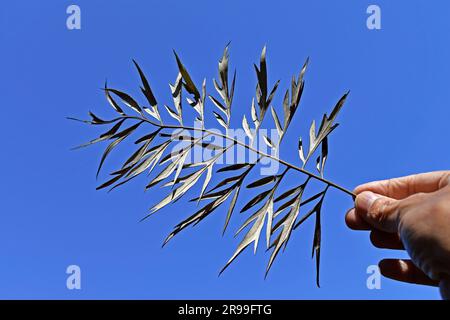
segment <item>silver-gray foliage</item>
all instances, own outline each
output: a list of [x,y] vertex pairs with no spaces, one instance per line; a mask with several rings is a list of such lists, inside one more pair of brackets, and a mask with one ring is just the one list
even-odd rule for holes
[[[206,102],[210,101],[217,109],[213,114],[219,125],[227,130],[230,124],[236,79],[236,70],[231,77],[229,71],[228,44],[218,64],[218,79],[212,81],[217,95],[207,94],[205,79],[198,88],[175,51],[178,73],[174,83],[169,85],[173,101],[162,108],[172,118],[176,120],[176,124],[168,124],[161,115],[160,106],[141,67],[133,59],[142,83],[140,88],[147,101],[145,106],[126,93],[110,88],[105,82],[104,91],[108,102],[117,114],[114,119],[104,120],[89,111],[91,120],[78,120],[93,125],[111,125],[111,128],[97,138],[79,147],[105,141],[109,143],[103,154],[97,171],[98,175],[106,158],[114,148],[131,135],[141,126],[147,125],[155,129],[134,140],[137,148],[118,170],[111,173],[111,179],[100,185],[97,189],[107,188],[111,190],[146,172],[150,174],[157,166],[162,168],[146,185],[147,190],[161,183],[172,188],[164,199],[153,206],[143,220],[167,205],[179,199],[204,177],[200,194],[191,201],[207,203],[176,226],[164,241],[164,245],[173,237],[188,226],[197,224],[229,199],[223,230],[225,232],[248,174],[256,167],[262,158],[267,157],[277,161],[285,168],[282,173],[261,178],[245,185],[246,188],[261,190],[239,211],[244,212],[256,208],[235,234],[246,232],[234,253],[220,272],[224,270],[244,249],[253,243],[255,252],[263,232],[268,250],[273,249],[266,269],[266,276],[281,248],[286,246],[293,230],[310,217],[315,216],[315,228],[312,253],[316,258],[318,286],[321,239],[321,212],[324,199],[330,186],[352,195],[350,191],[324,178],[324,170],[328,154],[328,136],[338,125],[335,120],[347,97],[348,92],[341,97],[329,115],[324,114],[317,131],[315,121],[310,125],[308,149],[304,149],[303,140],[299,138],[298,149],[301,165],[297,166],[253,148],[252,143],[269,109],[279,138],[275,143],[266,135],[263,140],[271,148],[278,149],[281,142],[300,104],[305,82],[304,78],[309,59],[304,64],[296,77],[292,77],[290,87],[283,93],[281,118],[272,104],[281,81],[269,86],[268,81],[265,46],[260,57],[259,66],[254,65],[257,78],[255,97],[252,101],[249,120],[243,115],[242,126],[250,141],[248,144],[225,134],[221,134],[205,128],[205,116]],[[240,145],[257,154],[257,160],[252,163],[238,163],[220,167],[214,174],[226,175],[217,185],[209,187],[214,168],[219,158],[235,145]],[[302,183],[281,194],[277,190],[287,173],[301,172],[307,177]],[[210,159],[197,163],[186,163],[187,156],[194,147],[208,148],[216,153]],[[188,104],[193,110],[201,126],[189,127],[183,123],[183,94]],[[304,200],[304,192],[310,180],[320,180],[326,187],[318,193]],[[306,164],[321,145],[316,161],[318,175],[306,170]],[[215,145],[203,139],[212,135],[219,135],[230,143],[225,146]],[[171,144],[180,140],[186,141],[187,145],[175,153],[167,152]],[[199,131],[203,134],[194,138],[183,134],[184,130]],[[312,202],[312,207],[305,215],[300,215],[300,208]],[[178,130],[175,136],[166,130]]]

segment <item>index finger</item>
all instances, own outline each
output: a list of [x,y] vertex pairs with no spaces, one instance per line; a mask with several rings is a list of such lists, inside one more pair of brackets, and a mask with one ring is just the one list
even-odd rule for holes
[[413,194],[421,192],[430,193],[438,190],[450,184],[450,171],[437,171],[433,172],[411,175],[403,177],[366,183],[355,188],[354,193],[358,194],[364,191],[371,191],[378,194],[398,200],[403,199]]

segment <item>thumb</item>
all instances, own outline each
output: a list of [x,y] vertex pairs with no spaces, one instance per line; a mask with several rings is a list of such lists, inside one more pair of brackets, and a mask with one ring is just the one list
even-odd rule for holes
[[375,228],[385,232],[394,233],[398,231],[398,207],[399,201],[394,199],[373,193],[374,192],[366,191],[357,195],[355,203],[356,214],[360,216],[365,221]]

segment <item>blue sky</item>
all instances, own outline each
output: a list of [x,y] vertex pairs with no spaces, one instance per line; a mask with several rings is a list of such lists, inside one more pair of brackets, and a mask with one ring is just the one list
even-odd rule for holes
[[[283,88],[308,55],[311,59],[303,100],[281,150],[282,157],[297,163],[296,141],[299,135],[306,135],[310,121],[330,109],[342,94],[350,88],[351,94],[339,118],[341,125],[331,137],[326,177],[350,189],[366,181],[448,168],[450,155],[447,151],[450,94],[448,83],[450,46],[448,40],[450,3],[443,1],[374,1],[382,9],[382,30],[372,31],[366,28],[366,9],[373,1],[234,1],[220,2],[203,1],[75,1],[81,8],[81,30],[67,30],[66,23],[68,1],[39,2],[9,1],[0,5],[0,71],[2,110],[0,130],[2,145],[0,195],[0,298],[138,298],[182,298],[352,299],[439,298],[438,291],[433,288],[409,285],[382,279],[380,290],[368,290],[366,268],[385,257],[405,257],[404,253],[372,248],[367,233],[349,231],[344,224],[344,212],[353,204],[348,196],[335,190],[329,193],[323,210],[322,289],[315,288],[314,262],[310,259],[313,231],[313,220],[296,230],[285,253],[279,256],[266,281],[263,272],[268,256],[261,246],[255,256],[247,249],[220,278],[217,273],[233,252],[239,241],[233,234],[245,217],[237,215],[223,238],[221,232],[226,210],[221,208],[200,224],[181,233],[163,250],[160,245],[174,225],[196,208],[185,200],[166,208],[144,223],[137,222],[159,198],[159,189],[144,194],[145,179],[136,180],[120,190],[110,193],[96,191],[95,171],[103,148],[99,146],[74,152],[68,149],[97,135],[101,131],[65,120],[66,116],[84,117],[89,109],[107,117],[113,115],[100,89],[106,78],[112,86],[137,95],[139,80],[130,59],[137,59],[146,72],[157,95],[169,99],[167,82],[172,82],[177,72],[171,49],[177,49],[196,82],[216,77],[216,65],[225,44],[232,40],[230,51],[232,68],[237,67],[237,85],[235,101],[236,125],[244,112],[249,116],[249,102],[254,92],[255,78],[252,63],[257,62],[261,48],[267,43],[270,81],[281,79]],[[66,289],[66,266],[79,264],[82,274],[82,290]],[[108,170],[128,153],[124,147],[105,165]],[[241,206],[251,197],[247,193],[237,204]],[[294,184],[299,176],[295,175],[285,181]],[[281,96],[274,102],[280,106]]]

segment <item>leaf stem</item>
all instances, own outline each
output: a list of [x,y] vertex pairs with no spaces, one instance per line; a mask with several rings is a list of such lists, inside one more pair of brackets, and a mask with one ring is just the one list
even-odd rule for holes
[[356,196],[353,192],[335,183],[320,176],[310,172],[305,169],[292,164],[284,160],[258,150],[240,141],[225,134],[218,133],[207,129],[195,127],[176,125],[166,125],[157,123],[146,118],[135,116],[123,116],[119,118],[128,119],[133,119],[143,121],[155,126],[162,128],[173,129],[181,129],[195,131],[199,131],[221,137],[231,141],[235,144],[241,145],[247,149],[254,152],[259,155],[276,161],[286,166],[287,167],[300,172],[309,176],[341,191],[355,198]]

